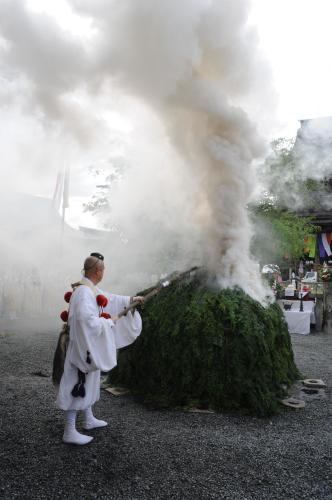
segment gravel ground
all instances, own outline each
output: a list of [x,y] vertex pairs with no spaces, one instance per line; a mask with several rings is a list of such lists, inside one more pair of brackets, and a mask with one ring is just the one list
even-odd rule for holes
[[[95,437],[92,443],[84,447],[63,444],[61,440],[63,429],[63,415],[54,405],[54,392],[50,381],[51,363],[58,333],[55,326],[48,323],[37,328],[12,322],[6,325],[0,323],[0,499],[154,499],[332,499],[330,442],[331,420],[329,411],[331,372],[332,335],[314,334],[307,336],[293,335],[292,339],[297,363],[304,376],[323,379],[330,389],[315,396],[307,396],[305,410],[282,409],[278,416],[268,419],[215,414],[201,414],[178,411],[152,411],[136,402],[129,396],[113,397],[103,391],[95,410],[96,415],[109,421],[109,427],[89,432]],[[299,384],[292,394],[300,390]]]

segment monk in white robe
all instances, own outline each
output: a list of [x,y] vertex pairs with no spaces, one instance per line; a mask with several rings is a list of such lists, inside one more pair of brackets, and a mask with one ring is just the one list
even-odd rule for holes
[[[84,277],[74,291],[70,299],[68,323],[70,328],[69,341],[64,368],[57,396],[57,406],[65,412],[66,419],[63,442],[82,445],[90,442],[94,438],[79,433],[76,429],[76,416],[78,410],[83,410],[84,420],[84,426],[86,430],[106,426],[107,422],[94,418],[92,411],[92,406],[100,397],[100,372],[110,370],[117,365],[116,350],[132,343],[140,334],[142,326],[141,318],[138,312],[130,313],[118,319],[117,315],[133,300],[144,301],[143,297],[133,297],[116,295],[101,291],[96,285],[102,280],[104,272],[104,264],[101,258],[90,256],[84,261]],[[97,303],[96,297],[101,294],[109,300],[102,312],[110,314],[111,318],[100,317],[100,307]]]

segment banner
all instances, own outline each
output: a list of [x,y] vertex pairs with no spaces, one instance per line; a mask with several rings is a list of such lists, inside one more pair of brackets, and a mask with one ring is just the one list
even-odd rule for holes
[[314,258],[316,254],[316,235],[310,235],[304,239],[304,253],[310,254],[309,255],[310,258]]
[[322,243],[327,256],[330,257],[332,254],[330,244],[328,240],[328,234],[326,233],[321,233]]

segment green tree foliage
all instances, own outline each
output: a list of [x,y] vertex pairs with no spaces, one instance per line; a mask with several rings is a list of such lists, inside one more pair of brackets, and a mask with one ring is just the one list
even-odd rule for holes
[[114,188],[123,181],[124,176],[128,168],[128,166],[124,160],[115,154],[107,160],[102,167],[89,167],[89,174],[94,177],[97,183],[95,192],[89,201],[83,205],[84,211],[87,212],[91,212],[93,215],[101,217],[104,227],[118,232],[120,231],[116,224],[112,219],[112,208],[111,199]]
[[265,228],[260,231],[258,227],[252,243],[252,252],[261,260],[270,261],[272,258],[275,263],[281,264],[286,260],[289,264],[302,258],[304,251],[304,240],[308,235],[313,234],[320,228],[313,225],[310,217],[300,217],[295,213],[288,210],[277,207],[275,203],[269,200],[264,200],[252,208],[252,214],[256,225]]
[[190,281],[174,284],[164,289],[143,307],[143,332],[134,344],[122,350],[119,355],[117,367],[109,373],[109,382],[129,387],[132,392],[143,397],[145,401],[159,406],[174,407],[196,406],[218,410],[239,410],[262,416],[276,413],[278,406],[278,398],[284,395],[285,388],[298,378],[299,374],[294,362],[289,333],[280,308],[275,304],[265,308],[240,290],[222,290],[211,286],[204,274]]
[[325,190],[324,184],[312,179],[301,180],[299,174],[298,159],[293,152],[293,141],[283,138],[272,142],[272,152],[261,169],[260,176],[265,189],[260,201],[254,205],[250,206],[250,210],[255,229],[255,233],[252,243],[252,252],[262,263],[275,262],[282,266],[285,263],[293,265],[298,260],[303,257],[304,247],[304,237],[317,232],[320,228],[312,224],[312,218],[299,216],[295,209],[310,209],[321,192]]

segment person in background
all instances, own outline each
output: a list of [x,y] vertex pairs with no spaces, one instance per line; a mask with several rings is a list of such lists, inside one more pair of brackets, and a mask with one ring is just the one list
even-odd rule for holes
[[299,264],[298,272],[300,280],[301,278],[302,280],[304,273],[304,267],[302,259]]

